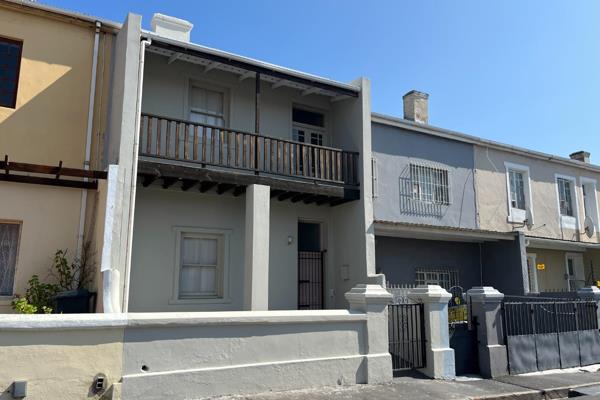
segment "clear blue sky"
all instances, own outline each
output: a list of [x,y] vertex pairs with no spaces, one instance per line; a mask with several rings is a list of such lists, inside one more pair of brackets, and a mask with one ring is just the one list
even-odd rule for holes
[[592,153],[592,161],[600,165],[600,1],[513,0],[509,1],[437,1],[433,0],[389,1],[327,0],[181,1],[132,0],[106,1],[46,0],[48,4],[122,22],[128,10],[143,15],[143,26],[148,29],[152,13],[159,12],[190,20],[195,26],[192,32],[192,41],[198,43],[342,81],[348,81],[362,75],[372,80],[373,111],[402,116],[402,95],[411,88],[430,93],[430,124],[498,141],[565,156],[575,150],[586,149]]

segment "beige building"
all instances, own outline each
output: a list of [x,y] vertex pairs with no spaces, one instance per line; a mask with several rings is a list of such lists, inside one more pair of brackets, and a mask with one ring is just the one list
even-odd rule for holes
[[[10,304],[14,295],[23,295],[32,274],[38,274],[42,280],[47,278],[53,255],[57,249],[67,249],[70,258],[80,254],[84,241],[93,241],[92,252],[98,253],[96,225],[98,194],[96,178],[104,174],[83,171],[97,169],[101,154],[99,144],[104,131],[108,104],[106,100],[109,87],[110,59],[115,27],[75,14],[67,15],[46,7],[30,5],[22,2],[0,1],[0,50],[9,62],[1,67],[3,79],[0,88],[0,147],[2,155],[2,174],[0,188],[0,313],[12,312]],[[97,291],[97,281],[89,289]]]
[[600,167],[590,163],[588,152],[572,153],[570,159],[492,143],[480,142],[475,148],[477,203],[479,225],[483,229],[503,232],[518,231],[525,235],[524,268],[523,278],[526,292],[542,292],[573,291],[584,286],[594,285],[600,277],[600,250],[598,228],[599,217],[598,188],[597,182],[600,178]]

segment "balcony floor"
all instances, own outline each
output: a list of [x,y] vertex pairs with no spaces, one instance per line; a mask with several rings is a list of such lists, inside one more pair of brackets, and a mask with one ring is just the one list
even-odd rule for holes
[[213,191],[220,195],[228,193],[238,196],[244,193],[248,185],[257,184],[271,186],[271,198],[276,198],[280,201],[290,200],[295,203],[301,201],[306,204],[311,204],[336,206],[360,198],[360,189],[356,187],[349,187],[339,184],[329,183],[308,179],[270,175],[263,172],[255,173],[225,168],[204,166],[198,164],[150,157],[140,156],[138,164],[138,176],[142,185],[146,187],[152,184],[159,184],[165,189],[178,185],[183,191],[196,190],[203,192]]

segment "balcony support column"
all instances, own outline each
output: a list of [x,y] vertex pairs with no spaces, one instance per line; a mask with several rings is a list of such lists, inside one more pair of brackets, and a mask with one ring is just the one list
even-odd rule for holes
[[265,185],[254,184],[247,186],[246,193],[245,238],[244,269],[244,310],[259,311],[268,310],[269,274],[269,233],[270,211],[270,187]]

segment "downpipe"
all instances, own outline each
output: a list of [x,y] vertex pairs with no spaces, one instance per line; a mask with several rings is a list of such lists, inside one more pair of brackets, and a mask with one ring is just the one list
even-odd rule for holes
[[145,50],[147,46],[151,45],[151,39],[146,39],[141,41],[139,60],[138,85],[137,93],[136,118],[133,149],[131,182],[130,199],[130,211],[128,223],[127,248],[122,305],[122,313],[128,313],[130,278],[131,273],[132,245],[134,219],[135,211],[135,204],[137,181],[138,160],[139,150],[139,136],[141,120],[141,113],[145,56]]

